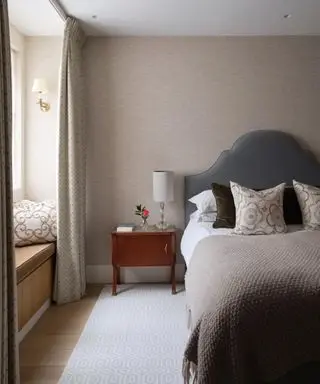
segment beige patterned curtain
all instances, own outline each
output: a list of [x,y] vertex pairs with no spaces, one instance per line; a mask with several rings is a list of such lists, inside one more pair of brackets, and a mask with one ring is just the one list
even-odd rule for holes
[[85,40],[85,36],[77,20],[68,16],[65,26],[60,78],[59,139],[58,172],[58,211],[57,256],[55,284],[55,300],[60,304],[78,300],[84,295],[86,287],[85,268],[85,202],[86,198],[85,191],[85,149],[83,99],[82,50]]
[[16,334],[17,328],[15,303],[16,291],[15,266],[13,240],[12,211],[12,177],[11,173],[12,149],[12,103],[11,80],[11,60],[10,41],[7,0],[0,1],[0,211],[1,215],[0,220],[0,241],[1,261],[0,266],[1,270],[0,293],[0,372],[2,384],[10,383],[19,383],[18,366],[18,358],[16,338]]

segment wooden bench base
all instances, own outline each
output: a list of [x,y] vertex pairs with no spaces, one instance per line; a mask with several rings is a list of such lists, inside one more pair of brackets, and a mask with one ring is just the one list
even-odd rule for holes
[[16,248],[17,289],[18,319],[18,326],[19,332],[23,327],[42,306],[47,300],[52,298],[55,248],[54,244],[46,244],[44,245],[37,245],[20,248]]

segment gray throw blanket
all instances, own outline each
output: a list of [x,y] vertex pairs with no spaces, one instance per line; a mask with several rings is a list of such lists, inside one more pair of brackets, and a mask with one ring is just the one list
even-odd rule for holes
[[187,302],[192,317],[193,329],[185,351],[184,362],[184,373],[185,383],[189,382],[191,367],[195,368],[196,380],[197,384],[247,384],[264,381],[272,381],[283,375],[288,371],[304,363],[312,361],[320,361],[320,231],[301,231],[283,235],[253,236],[211,236],[202,240],[195,249],[185,278]]

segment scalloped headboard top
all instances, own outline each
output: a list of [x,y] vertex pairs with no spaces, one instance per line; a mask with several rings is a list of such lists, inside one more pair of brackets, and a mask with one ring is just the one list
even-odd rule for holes
[[195,210],[194,205],[188,202],[189,198],[206,189],[211,189],[212,181],[224,185],[229,185],[230,180],[234,181],[249,188],[258,189],[263,189],[271,187],[283,182],[285,182],[291,186],[293,178],[307,184],[320,185],[320,164],[312,153],[302,148],[298,141],[291,135],[282,131],[268,130],[258,130],[249,132],[236,140],[231,149],[223,151],[213,165],[207,170],[199,174],[185,177],[185,223],[188,223],[190,214]]

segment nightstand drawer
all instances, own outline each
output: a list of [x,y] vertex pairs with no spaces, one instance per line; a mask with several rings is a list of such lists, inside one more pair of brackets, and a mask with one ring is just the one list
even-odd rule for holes
[[150,266],[171,265],[173,262],[174,254],[172,236],[170,235],[150,235],[144,236],[132,234],[124,236],[116,236],[116,251],[113,255],[113,263],[123,266]]

